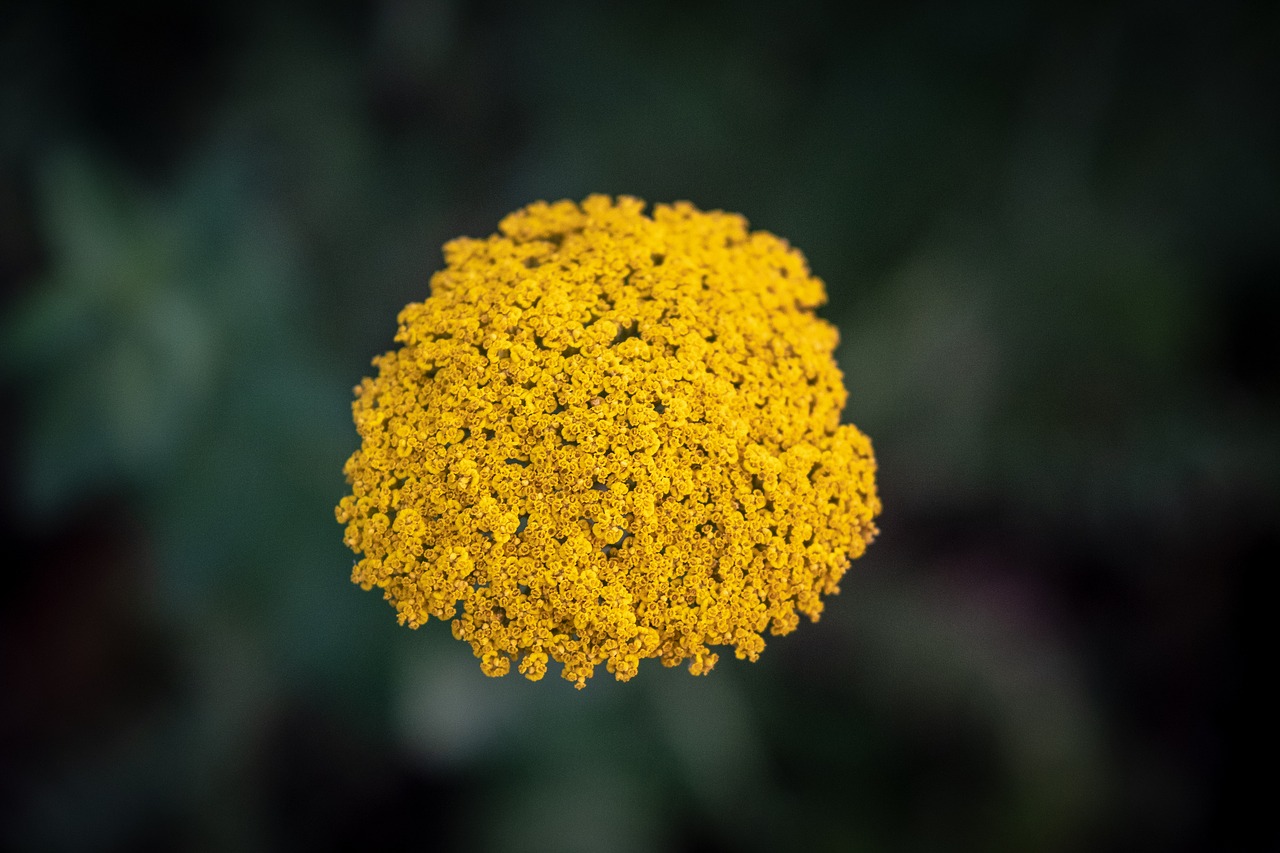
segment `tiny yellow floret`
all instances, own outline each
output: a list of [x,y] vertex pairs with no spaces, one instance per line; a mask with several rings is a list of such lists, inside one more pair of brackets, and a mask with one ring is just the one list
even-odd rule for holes
[[500,676],[514,668],[533,681],[542,678],[552,660],[579,689],[601,664],[620,681],[632,678],[645,657],[704,675],[717,663],[712,646],[733,646],[736,657],[755,661],[765,645],[762,633],[789,634],[803,614],[816,621],[849,565],[876,536],[875,463],[869,438],[840,420],[847,394],[834,359],[837,329],[813,314],[826,295],[800,252],[734,214],[700,211],[687,203],[656,206],[650,218],[638,198],[593,196],[581,202],[536,203],[510,215],[488,239],[457,239],[444,246],[446,266],[432,277],[430,297],[401,311],[395,349],[373,360],[379,374],[355,387],[354,418],[362,443],[343,469],[352,489],[335,510],[357,561],[351,579],[366,589],[381,588],[403,622],[416,629],[431,617],[451,622],[453,635],[471,645],[485,675]]

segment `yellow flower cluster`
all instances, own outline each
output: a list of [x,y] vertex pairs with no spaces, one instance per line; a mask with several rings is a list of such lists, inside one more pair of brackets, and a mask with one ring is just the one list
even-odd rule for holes
[[504,676],[513,665],[530,680],[541,679],[552,659],[579,689],[601,663],[619,680],[631,679],[644,657],[706,674],[718,660],[711,646],[732,645],[738,658],[756,660],[765,644],[761,633],[788,634],[804,614],[815,621],[847,568],[876,534],[875,465],[868,437],[839,420],[847,395],[832,355],[838,332],[812,313],[826,295],[799,252],[768,232],[751,232],[740,215],[700,211],[687,203],[657,206],[649,218],[640,199],[593,196],[581,202],[536,203],[507,217],[489,239],[457,239],[445,246],[446,267],[432,277],[430,298],[407,306],[399,316],[398,348],[374,360],[379,375],[355,388],[354,418],[363,443],[344,467],[353,492],[336,507],[348,546],[361,555],[351,577],[366,590],[379,587],[411,628],[433,617],[452,621],[453,636],[470,643],[485,675]]

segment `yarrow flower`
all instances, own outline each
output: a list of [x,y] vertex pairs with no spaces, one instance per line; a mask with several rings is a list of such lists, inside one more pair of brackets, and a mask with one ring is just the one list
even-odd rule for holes
[[734,214],[700,211],[687,203],[656,206],[650,218],[637,198],[594,196],[581,202],[536,203],[506,217],[489,239],[457,239],[444,246],[446,266],[432,277],[430,297],[401,311],[395,349],[373,360],[379,374],[355,387],[354,420],[363,442],[343,469],[352,489],[335,510],[348,546],[361,555],[351,579],[366,590],[378,587],[395,607],[401,623],[417,628],[432,618],[451,620],[454,637],[469,642],[485,675],[504,676],[511,668],[536,681],[554,660],[579,689],[601,663],[621,682],[632,678],[645,657],[704,675],[718,662],[714,646],[732,646],[736,657],[755,661],[766,644],[761,633],[788,634],[803,614],[816,621],[849,565],[874,538],[879,510],[871,441],[840,418],[847,394],[833,356],[838,331],[813,313],[826,296],[800,252]]

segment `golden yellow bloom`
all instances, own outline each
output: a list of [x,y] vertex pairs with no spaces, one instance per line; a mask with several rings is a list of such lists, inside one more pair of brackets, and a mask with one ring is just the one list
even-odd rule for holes
[[799,252],[772,234],[749,231],[743,217],[681,204],[656,206],[650,219],[637,198],[593,196],[582,202],[537,203],[510,215],[488,239],[457,239],[445,246],[446,267],[432,276],[430,297],[401,311],[396,349],[374,360],[379,375],[355,388],[354,418],[363,443],[344,467],[353,492],[336,507],[348,546],[362,555],[351,578],[366,589],[381,588],[403,622],[417,628],[431,617],[452,621],[453,636],[470,643],[485,675],[505,675],[513,665],[530,680],[541,679],[553,659],[580,689],[601,662],[619,681],[634,677],[641,659],[655,657],[670,667],[689,659],[692,674],[708,673],[718,659],[712,646],[732,645],[738,658],[758,659],[766,627],[779,636],[794,630],[802,613],[815,621],[849,565],[875,536],[879,508],[870,440],[852,426],[839,424],[847,394],[832,355],[838,332],[812,313],[826,295]]

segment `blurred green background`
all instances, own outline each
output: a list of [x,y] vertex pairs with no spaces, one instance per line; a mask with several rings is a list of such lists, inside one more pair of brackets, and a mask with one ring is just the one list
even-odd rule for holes
[[[1246,729],[1246,708],[1261,707],[1245,651],[1260,648],[1267,556],[1277,552],[1280,345],[1272,299],[1280,267],[1275,5],[904,3],[832,11],[827,3],[660,4],[415,2],[70,4],[12,0],[0,7],[0,372],[7,412],[0,429],[7,573],[0,623],[0,849],[43,851],[437,849],[532,851],[1219,849],[1260,816],[1270,794],[1244,774],[1269,767],[1277,738]],[[398,308],[424,296],[446,239],[489,234],[504,214],[536,199],[581,198],[594,191],[738,211],[803,249],[827,286],[850,396],[846,417],[873,436],[881,466],[883,536],[851,571],[823,620],[774,640],[756,666],[727,659],[705,680],[649,662],[632,683],[488,680],[444,624],[402,630],[381,598],[349,584],[351,561],[332,513],[355,437],[350,390],[392,341]]]

